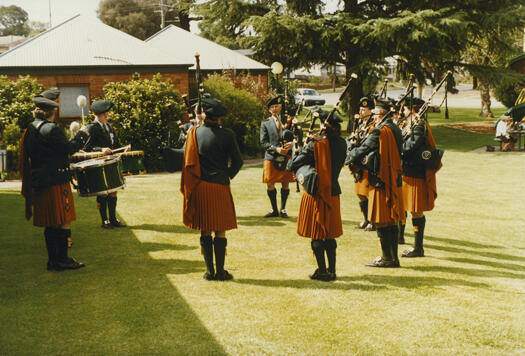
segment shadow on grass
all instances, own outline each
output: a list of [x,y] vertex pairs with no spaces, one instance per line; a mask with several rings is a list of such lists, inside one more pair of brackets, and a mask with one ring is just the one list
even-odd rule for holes
[[436,272],[449,273],[460,274],[479,277],[491,277],[506,278],[525,279],[525,274],[520,274],[512,273],[504,271],[499,271],[483,269],[464,268],[460,267],[438,266],[412,266],[410,267],[405,267],[416,271],[431,272]]
[[237,221],[239,225],[252,226],[284,226],[286,225],[285,221],[296,221],[297,218],[290,218],[286,219],[278,218],[265,218],[262,216],[237,216]]
[[447,244],[474,248],[483,248],[500,249],[504,248],[503,246],[499,245],[494,245],[482,244],[474,242],[456,239],[449,238],[445,238],[430,236],[425,236],[425,239],[432,241],[442,242]]
[[306,280],[294,280],[238,279],[233,281],[237,283],[271,287],[279,287],[303,289],[322,289],[345,290],[371,290],[386,289],[390,287],[413,289],[417,289],[431,287],[459,285],[477,288],[488,288],[487,284],[474,282],[458,279],[451,279],[427,276],[422,277],[420,276],[414,277],[387,275],[388,276],[374,275],[351,276],[353,277],[341,276],[337,277],[338,282],[325,282]]
[[143,230],[147,230],[160,232],[173,233],[195,233],[195,231],[180,225],[153,224],[139,224],[141,225],[128,226],[128,228],[132,229]]
[[525,262],[525,257],[517,256],[501,253],[497,253],[482,251],[473,251],[465,249],[461,249],[456,247],[452,247],[444,246],[429,244],[425,244],[425,248],[433,249],[437,250],[450,252],[455,253],[462,253],[473,254],[479,256],[501,260],[518,261]]
[[150,251],[159,247],[176,250],[193,248],[182,245],[140,243],[131,229],[120,229],[110,232],[100,232],[87,217],[93,209],[91,200],[75,199],[78,219],[72,231],[92,231],[79,237],[70,253],[85,262],[87,267],[76,271],[50,272],[45,270],[46,254],[42,230],[34,227],[23,218],[24,204],[19,194],[0,191],[0,212],[11,224],[0,224],[0,244],[3,248],[0,260],[2,267],[0,274],[0,315],[7,320],[16,320],[16,323],[0,323],[1,354],[31,354],[36,350],[42,354],[207,354],[226,355],[226,351],[206,328],[191,307],[168,279],[167,275],[204,271],[204,264],[200,261],[177,259],[156,259]]
[[498,268],[506,269],[516,271],[525,271],[525,266],[517,264],[511,263],[502,263],[490,261],[474,259],[464,258],[448,257],[444,257],[439,259],[441,259],[455,262],[471,264],[491,267]]

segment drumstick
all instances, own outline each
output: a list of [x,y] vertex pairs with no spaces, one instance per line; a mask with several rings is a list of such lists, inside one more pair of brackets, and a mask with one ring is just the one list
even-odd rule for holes
[[123,151],[130,147],[130,145],[126,145],[128,146],[124,146],[117,149],[112,150],[112,153],[119,152],[119,151]]

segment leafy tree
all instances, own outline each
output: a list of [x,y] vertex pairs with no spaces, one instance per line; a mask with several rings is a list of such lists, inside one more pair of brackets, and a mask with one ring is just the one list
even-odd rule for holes
[[29,32],[29,28],[25,25],[28,19],[28,15],[26,11],[19,7],[15,5],[9,6],[0,6],[0,35],[3,36],[13,35],[26,36]]
[[151,80],[141,78],[139,74],[135,74],[131,80],[124,82],[112,82],[105,85],[103,90],[105,99],[114,101],[116,104],[111,116],[116,130],[122,143],[130,144],[134,150],[143,150],[145,155],[145,166],[150,171],[159,170],[163,168],[161,153],[168,140],[168,133],[173,137],[178,137],[178,128],[176,121],[182,119],[184,105],[177,90],[173,87],[171,80],[163,80],[160,74],[155,75]]
[[202,36],[224,46],[233,49],[238,49],[242,47],[240,41],[241,37],[246,36],[250,30],[250,26],[244,22],[252,15],[263,15],[273,9],[278,8],[276,0],[259,0],[255,1],[237,0],[226,1],[222,0],[211,0],[202,3],[196,6],[195,12],[202,17],[202,21],[198,23]]
[[[147,0],[102,0],[97,11],[99,18],[105,23],[126,33],[143,40],[158,32],[161,28],[161,24],[160,5],[159,1]],[[165,24],[173,23],[189,31],[190,20],[191,21],[196,19],[189,15],[195,0],[185,0],[181,1],[169,0],[165,0],[163,10],[164,12]]]
[[260,16],[254,16],[246,22],[254,29],[246,41],[256,50],[259,59],[268,64],[278,59],[290,69],[319,63],[324,64],[345,63],[347,75],[358,73],[358,78],[351,87],[349,111],[352,118],[357,109],[359,98],[366,93],[363,81],[380,76],[386,57],[395,56],[399,64],[398,70],[404,75],[414,73],[418,82],[423,85],[428,79],[434,84],[442,78],[446,70],[465,65],[461,60],[463,51],[470,43],[470,38],[475,34],[482,36],[483,32],[495,31],[509,15],[515,17],[506,28],[524,28],[524,14],[520,0],[490,1],[469,0],[460,2],[451,0],[427,1],[417,0],[405,1],[391,0],[375,1],[341,0],[342,9],[322,17],[317,17],[310,15],[298,16],[276,11]]
[[29,29],[29,33],[28,35],[29,37],[33,37],[44,31],[48,29],[48,24],[43,22],[35,21],[28,21],[27,25]]

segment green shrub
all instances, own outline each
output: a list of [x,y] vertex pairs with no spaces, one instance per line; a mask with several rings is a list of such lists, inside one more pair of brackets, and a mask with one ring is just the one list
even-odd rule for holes
[[227,77],[215,74],[210,76],[204,82],[204,87],[206,92],[211,94],[211,96],[220,99],[225,104],[228,110],[228,114],[223,120],[222,125],[232,129],[236,134],[241,152],[251,155],[257,154],[260,150],[259,137],[259,130],[261,121],[266,117],[267,112],[264,106],[251,94],[247,91],[242,89],[237,89],[234,85]]
[[34,78],[20,76],[18,80],[14,81],[8,80],[7,76],[0,76],[0,137],[3,137],[4,129],[10,124],[17,124],[21,131],[26,128],[33,119],[32,112],[34,109],[32,98],[43,90],[41,85]]
[[157,74],[150,80],[141,78],[139,74],[135,74],[131,80],[124,82],[110,82],[103,87],[105,99],[114,101],[116,104],[110,115],[121,144],[131,144],[132,150],[143,150],[145,155],[144,163],[148,171],[156,171],[164,169],[161,153],[163,148],[167,145],[169,133],[172,137],[177,137],[179,131],[176,121],[182,119],[184,105],[177,90],[173,86],[171,80],[162,80],[161,75]]

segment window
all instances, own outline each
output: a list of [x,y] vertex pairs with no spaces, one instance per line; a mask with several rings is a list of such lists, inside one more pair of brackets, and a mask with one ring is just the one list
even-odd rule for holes
[[89,113],[89,93],[88,86],[63,86],[58,89],[60,89],[60,117],[66,117],[73,118],[82,116],[82,110],[77,104],[77,97],[80,95],[85,95],[88,104],[83,108],[83,113],[86,117]]

